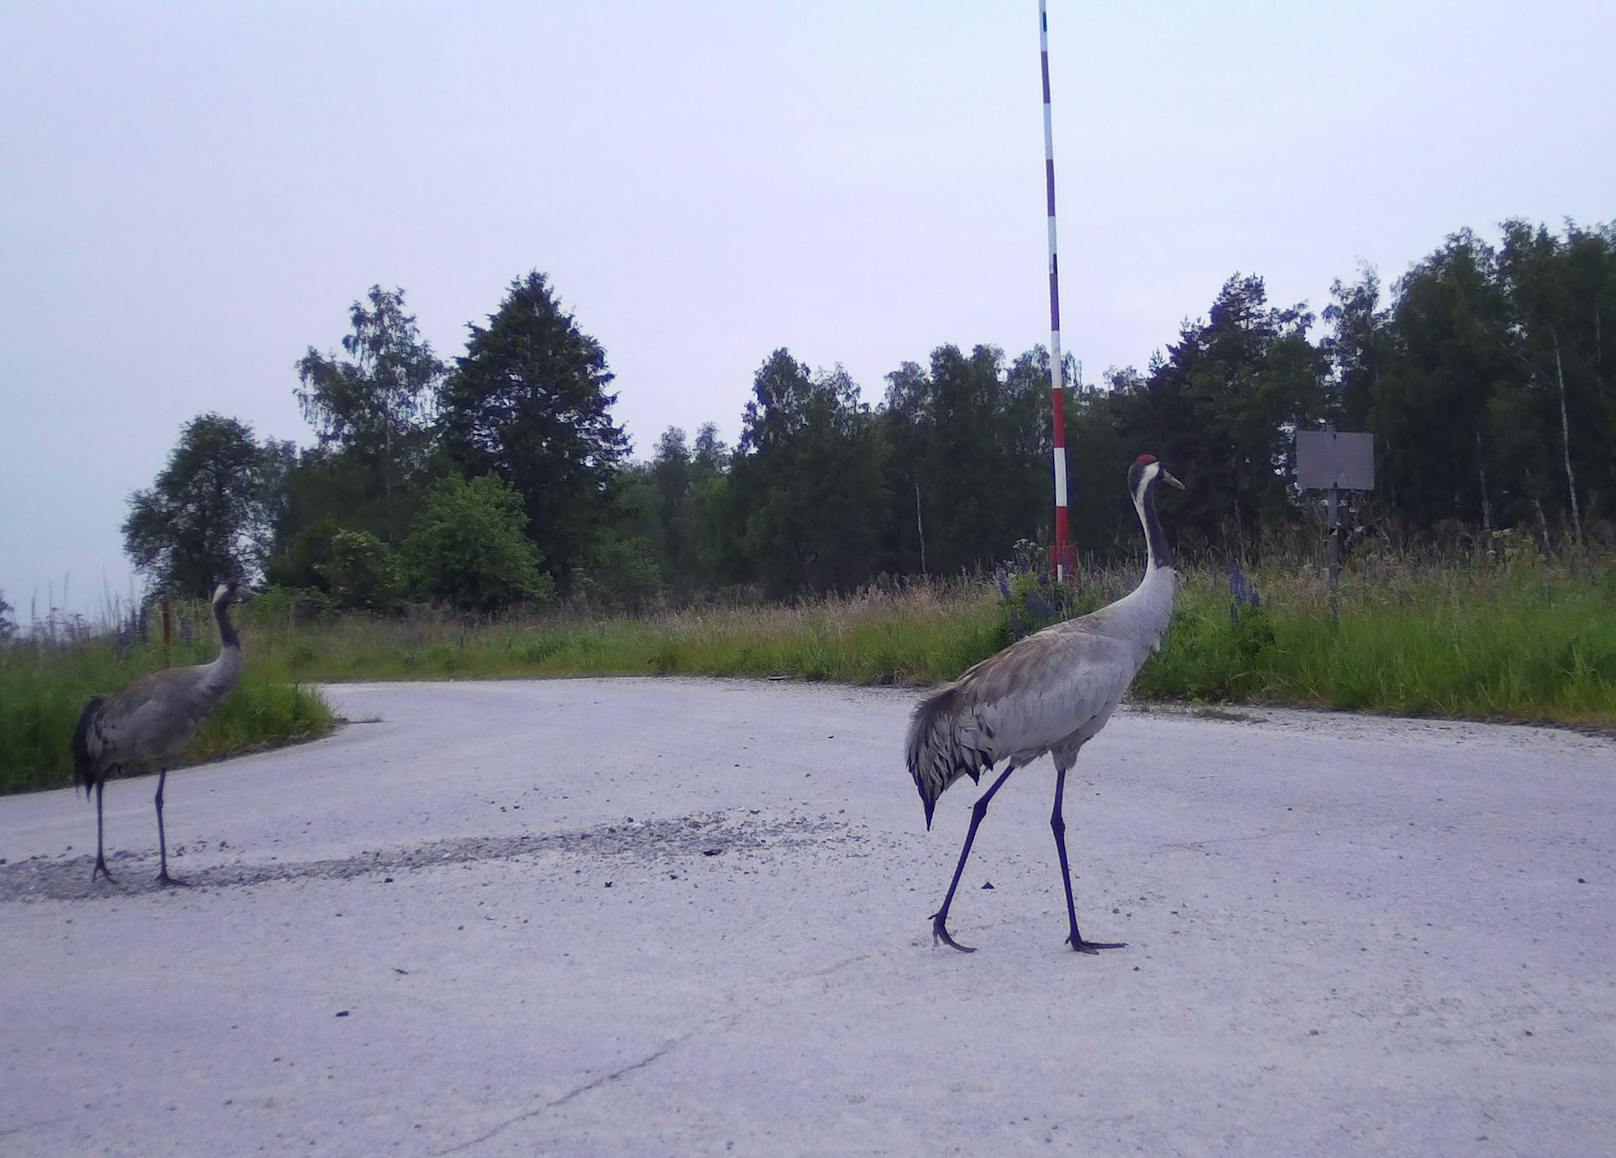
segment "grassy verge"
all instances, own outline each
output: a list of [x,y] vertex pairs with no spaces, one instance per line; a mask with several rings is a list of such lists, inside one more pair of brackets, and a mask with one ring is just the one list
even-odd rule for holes
[[[0,649],[0,792],[64,786],[72,782],[71,737],[80,711],[89,694],[112,690],[148,671],[164,666],[160,646],[136,646],[119,655],[105,635],[66,644],[20,645]],[[185,753],[184,761],[195,761],[312,738],[330,731],[334,718],[318,694],[287,679],[283,667],[249,661],[238,687],[206,722]],[[174,648],[173,664],[205,662],[216,653],[216,642]]]
[[[1396,713],[1616,727],[1616,565],[1421,568],[1371,560],[1343,578],[1340,622],[1333,624],[1321,581],[1311,570],[1276,570],[1253,576],[1263,603],[1233,612],[1228,581],[1219,573],[1188,575],[1170,633],[1134,684],[1135,699],[1286,704]],[[1013,608],[990,583],[962,583],[780,607],[706,608],[635,617],[593,618],[564,613],[474,625],[431,614],[389,619],[352,616],[298,623],[243,608],[243,634],[249,657],[244,683],[198,737],[191,754],[203,758],[319,734],[331,727],[328,709],[302,685],[318,681],[675,674],[774,676],[868,684],[922,685],[947,680],[1004,645],[1027,625],[1025,604]],[[145,648],[118,659],[104,640],[69,648],[0,650],[0,791],[68,783],[70,730],[86,693],[116,686],[161,662]],[[1119,596],[1137,580],[1131,571],[1092,576],[1077,598],[1077,613]],[[207,659],[210,645],[199,644],[175,663]]]
[[864,684],[890,683],[925,684],[949,678],[1008,641],[1000,611],[986,584],[942,588],[915,587],[899,595],[870,594],[793,606],[706,608],[635,617],[591,618],[563,614],[474,625],[429,615],[393,621],[350,616],[314,625],[261,625],[257,633],[263,648],[297,680],[494,678],[594,675],[690,674],[763,677],[773,675]]
[[[1340,622],[1333,623],[1321,579],[1308,569],[1275,570],[1254,576],[1263,604],[1232,613],[1228,581],[1221,573],[1198,571],[1187,576],[1173,628],[1134,686],[1135,698],[1285,704],[1410,714],[1616,726],[1616,564],[1571,567],[1543,563],[1498,567],[1417,568],[1404,562],[1369,560],[1343,578]],[[351,617],[314,626],[263,625],[265,644],[290,676],[302,680],[466,678],[674,673],[834,680],[860,684],[926,684],[948,679],[1007,643],[1025,623],[988,583],[974,583],[859,596],[790,607],[712,609],[601,619],[561,615],[472,626],[428,617],[386,621]],[[1138,578],[1131,570],[1093,576],[1077,598],[1078,613],[1125,593]]]
[[1316,578],[1273,574],[1260,581],[1263,607],[1231,617],[1228,595],[1204,580],[1190,586],[1161,654],[1141,673],[1136,692],[1147,697],[1277,703],[1406,714],[1553,722],[1608,727],[1616,724],[1616,568],[1588,570],[1537,567],[1511,570],[1447,569],[1430,573],[1375,567],[1343,580],[1341,621],[1335,626]]
[[1553,722],[1608,727],[1616,724],[1616,567],[1588,569],[1533,567],[1497,570],[1463,568],[1421,572],[1377,567],[1343,580],[1341,621],[1335,626],[1315,578],[1272,574],[1263,584],[1264,606],[1233,621],[1226,598],[1213,598],[1203,582],[1184,602],[1164,650],[1140,676],[1138,691],[1145,696],[1277,703],[1406,714]]

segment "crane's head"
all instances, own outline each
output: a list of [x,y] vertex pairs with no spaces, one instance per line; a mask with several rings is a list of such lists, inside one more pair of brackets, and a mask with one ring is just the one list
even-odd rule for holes
[[231,578],[218,583],[212,596],[211,602],[213,606],[217,607],[242,601],[250,591],[236,578]]
[[1136,502],[1142,503],[1145,495],[1156,482],[1164,482],[1180,490],[1184,489],[1182,482],[1172,475],[1151,453],[1140,454],[1130,468],[1128,476],[1129,489]]

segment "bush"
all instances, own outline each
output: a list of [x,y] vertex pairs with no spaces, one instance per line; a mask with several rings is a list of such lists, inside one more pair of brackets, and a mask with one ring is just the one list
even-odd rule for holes
[[1104,585],[1091,581],[1085,583],[1080,575],[1075,575],[1066,583],[1057,582],[1053,571],[1044,565],[1049,553],[1032,541],[1023,539],[1014,544],[1012,560],[1000,566],[995,572],[994,581],[1000,596],[998,613],[1005,642],[1012,642],[1059,622],[1088,613],[1111,600]]
[[583,567],[572,572],[570,585],[573,592],[595,602],[630,610],[639,610],[661,593],[663,586],[662,575],[650,543],[642,537],[601,536],[590,548]]
[[329,560],[331,538],[342,529],[334,518],[322,517],[302,529],[265,562],[265,581],[272,586],[286,588],[298,588],[326,590],[328,585],[321,566]]
[[402,559],[408,581],[417,594],[467,611],[492,612],[521,601],[543,603],[554,597],[553,579],[541,569],[542,556],[524,532],[527,521],[518,492],[494,475],[468,480],[453,476],[439,481],[428,491],[424,505],[402,547]]
[[380,610],[393,606],[403,596],[403,582],[394,552],[371,532],[342,530],[332,534],[326,560],[316,565],[316,569],[328,582],[331,594],[341,608]]
[[244,626],[278,625],[330,618],[337,610],[334,600],[328,593],[317,588],[305,588],[282,586],[268,586],[255,594],[236,609],[236,619]]

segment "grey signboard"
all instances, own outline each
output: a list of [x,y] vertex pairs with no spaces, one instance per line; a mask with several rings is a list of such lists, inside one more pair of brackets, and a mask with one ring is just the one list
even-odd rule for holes
[[1373,434],[1327,431],[1298,431],[1296,437],[1297,461],[1297,481],[1300,488],[1326,490],[1335,487],[1345,490],[1374,490],[1374,467]]

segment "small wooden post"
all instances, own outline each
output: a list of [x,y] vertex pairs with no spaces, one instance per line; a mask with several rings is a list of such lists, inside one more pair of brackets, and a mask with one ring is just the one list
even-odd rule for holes
[[1339,500],[1339,486],[1331,485],[1328,494],[1328,589],[1333,623],[1338,623],[1340,606],[1339,595],[1340,551]]
[[914,485],[915,493],[917,528],[919,539],[919,546],[920,564],[923,577],[927,577],[926,555],[922,514],[920,489],[917,480]]

